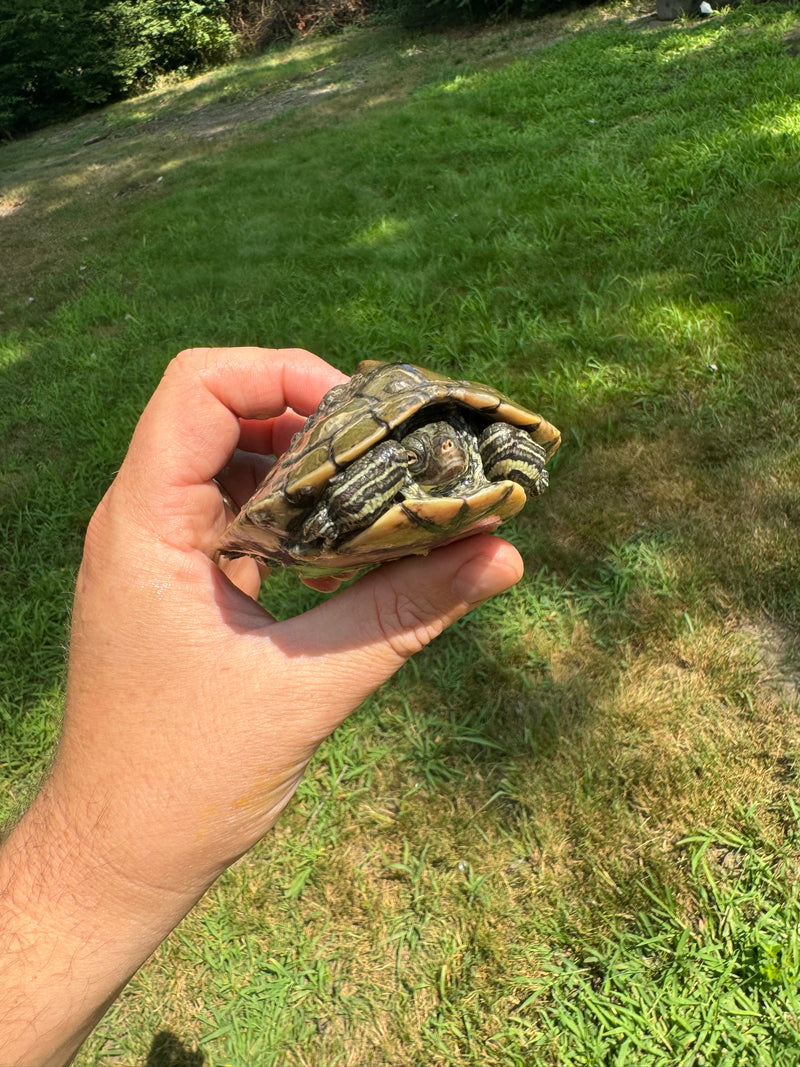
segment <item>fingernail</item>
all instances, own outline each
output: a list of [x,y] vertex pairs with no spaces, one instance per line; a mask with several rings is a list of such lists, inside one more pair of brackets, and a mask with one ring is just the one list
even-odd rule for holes
[[494,556],[480,554],[473,557],[461,567],[454,577],[451,588],[455,595],[470,605],[476,605],[509,588],[518,582],[522,575],[520,568]]

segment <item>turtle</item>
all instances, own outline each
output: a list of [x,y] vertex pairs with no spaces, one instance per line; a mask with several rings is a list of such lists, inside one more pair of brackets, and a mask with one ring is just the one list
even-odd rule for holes
[[529,496],[539,496],[549,484],[545,464],[560,446],[561,434],[548,420],[527,410],[490,386],[456,379],[411,363],[363,361],[349,382],[331,388],[224,534],[218,550],[227,557],[250,555],[267,564],[293,568],[303,576],[324,576],[353,571],[411,554],[423,554],[440,545],[498,525],[523,507]]

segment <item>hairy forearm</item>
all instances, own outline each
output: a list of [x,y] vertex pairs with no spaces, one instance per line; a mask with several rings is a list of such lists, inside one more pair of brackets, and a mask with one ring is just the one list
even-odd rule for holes
[[129,978],[191,906],[193,899],[136,885],[112,868],[94,832],[91,817],[82,826],[47,786],[0,848],[0,1064],[55,1067],[68,1063]]

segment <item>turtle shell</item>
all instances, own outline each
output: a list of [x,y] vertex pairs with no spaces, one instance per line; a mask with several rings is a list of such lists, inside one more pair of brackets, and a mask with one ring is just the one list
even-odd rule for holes
[[333,544],[303,543],[301,527],[334,476],[388,436],[400,437],[405,423],[430,409],[432,421],[460,408],[477,424],[503,421],[525,430],[544,450],[548,461],[560,445],[560,432],[551,424],[487,385],[458,380],[415,365],[362,361],[351,380],[330,390],[225,533],[218,550],[226,556],[251,555],[271,565],[297,568],[302,574],[319,575],[350,571],[410,554],[423,554],[440,545],[495,526],[524,507],[527,497],[521,485],[509,480],[485,482],[468,490],[399,499],[365,528],[344,535]]

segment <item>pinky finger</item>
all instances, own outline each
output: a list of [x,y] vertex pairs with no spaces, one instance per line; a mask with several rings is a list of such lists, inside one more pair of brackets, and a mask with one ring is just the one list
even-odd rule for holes
[[347,571],[331,576],[316,578],[303,578],[302,581],[308,587],[317,591],[328,593],[337,591],[342,583],[348,581],[355,575],[356,571]]

